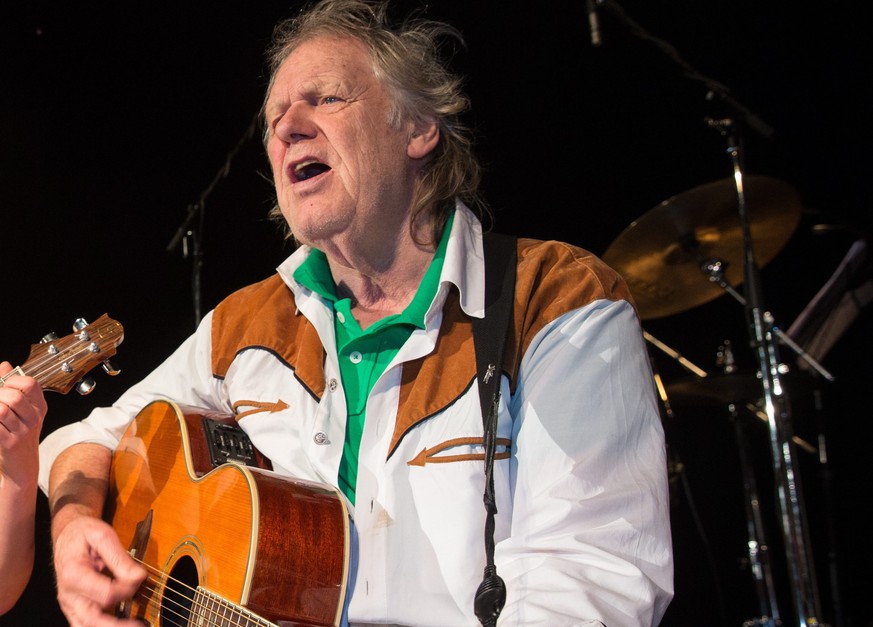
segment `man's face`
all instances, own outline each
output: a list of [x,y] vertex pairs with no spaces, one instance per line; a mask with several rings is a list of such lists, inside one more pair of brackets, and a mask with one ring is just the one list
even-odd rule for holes
[[325,250],[351,236],[355,241],[380,235],[390,237],[406,226],[417,165],[407,152],[414,129],[410,122],[402,123],[396,128],[389,124],[390,96],[374,74],[368,53],[362,44],[353,39],[322,36],[306,41],[293,51],[279,69],[267,99],[265,110],[268,129],[267,149],[272,168],[279,206],[297,240]]

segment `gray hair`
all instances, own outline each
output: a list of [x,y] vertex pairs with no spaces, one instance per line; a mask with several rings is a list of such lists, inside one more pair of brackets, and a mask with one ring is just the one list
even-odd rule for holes
[[[429,216],[434,244],[438,239],[457,197],[483,218],[491,214],[479,192],[482,168],[473,152],[470,129],[460,121],[461,114],[469,108],[469,100],[462,90],[462,79],[450,71],[441,60],[441,42],[444,37],[454,38],[463,46],[463,38],[458,30],[447,23],[418,18],[410,19],[395,27],[391,24],[387,15],[389,0],[322,0],[303,9],[297,16],[284,20],[276,26],[267,55],[270,78],[267,95],[272,87],[277,72],[284,61],[302,42],[324,35],[353,38],[361,42],[369,52],[375,74],[393,99],[389,122],[395,128],[404,120],[420,121],[436,120],[440,135],[439,142],[420,176],[414,193],[412,223],[416,224],[421,213]],[[277,206],[269,214],[276,219],[283,218]],[[264,142],[269,131],[265,124]]]

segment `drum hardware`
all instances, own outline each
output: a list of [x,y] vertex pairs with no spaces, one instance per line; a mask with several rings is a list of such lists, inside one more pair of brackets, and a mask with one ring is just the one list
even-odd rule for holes
[[[671,507],[679,502],[679,489],[682,484],[684,469],[684,465],[677,453],[670,445],[668,439],[666,449],[669,495]],[[657,368],[657,364],[650,353],[649,360],[651,367],[656,391],[660,400],[660,406],[663,426],[666,434],[668,429],[665,420],[672,420],[675,416],[662,378]]]
[[730,339],[725,339],[722,345],[718,347],[716,358],[716,366],[725,374],[731,374],[737,371],[737,366]]
[[[725,292],[724,287],[744,284],[746,322],[760,377],[777,489],[796,624],[802,627],[820,626],[820,607],[805,522],[805,513],[799,475],[795,467],[792,422],[788,400],[780,381],[777,327],[765,322],[759,264],[765,264],[780,250],[800,222],[800,199],[790,186],[770,178],[745,175],[739,127],[751,129],[768,139],[774,130],[733,97],[729,89],[688,64],[671,44],[653,36],[636,23],[615,0],[599,0],[596,5],[610,9],[628,28],[632,34],[652,44],[680,66],[685,76],[707,87],[706,99],[723,107],[729,115],[718,119],[706,118],[705,123],[725,139],[732,167],[732,178],[705,185],[663,203],[627,229],[602,257],[625,277],[642,320],[667,316],[712,300]],[[700,284],[700,269],[706,264],[718,270],[724,285],[711,284],[706,290]],[[772,626],[776,612],[765,611],[755,622]],[[762,609],[772,600],[761,598]]]
[[730,403],[729,408],[734,429],[743,481],[748,539],[747,543],[750,567],[759,603],[760,616],[752,621],[746,621],[746,625],[761,625],[765,627],[774,627],[782,624],[779,610],[770,557],[770,549],[762,517],[756,480],[749,457],[749,442],[744,425],[734,405]]
[[[742,407],[764,423],[768,423],[768,416],[755,402],[761,398],[761,381],[754,373],[744,370],[738,372],[723,374],[710,374],[704,377],[694,376],[673,381],[665,386],[666,394],[672,401],[691,405],[702,404]],[[792,374],[788,379],[788,388],[800,390],[802,385],[811,382],[811,376]],[[815,455],[819,453],[818,448],[797,435],[792,435],[792,442],[806,452]]]
[[[830,382],[835,381],[835,377],[816,360],[812,355],[808,353],[777,325],[773,316],[769,311],[763,311],[762,316],[763,321],[767,328],[767,332],[775,335],[781,343],[791,348],[793,352],[826,379]],[[744,307],[748,306],[747,300],[724,280],[724,263],[717,259],[709,259],[701,265],[701,270],[708,276],[710,281],[720,286]],[[785,367],[781,364],[780,369]]]
[[[655,369],[656,385],[664,407],[668,408],[668,417],[673,417],[671,398],[691,403],[716,404],[727,408],[731,417],[739,458],[745,503],[748,563],[759,604],[759,617],[744,622],[744,626],[777,627],[782,626],[772,571],[770,548],[762,518],[756,479],[748,450],[749,446],[746,428],[737,408],[742,405],[753,415],[767,422],[767,415],[748,399],[758,398],[762,384],[755,375],[745,371],[737,371],[729,340],[725,340],[718,349],[716,362],[722,370],[722,374],[710,374],[684,357],[676,350],[644,331],[644,337],[651,344],[681,364],[693,376],[664,385]],[[797,437],[798,444],[814,453],[816,449]],[[673,451],[671,459],[676,458]],[[671,490],[671,502],[674,497]]]
[[[661,318],[694,308],[717,298],[743,282],[743,238],[736,214],[737,195],[734,180],[730,178],[710,182],[677,195],[657,205],[627,227],[602,255],[603,260],[621,274],[627,282],[642,320]],[[750,176],[746,182],[746,195],[751,203],[750,220],[758,258],[762,264],[771,261],[789,240],[799,224],[802,208],[799,196],[792,186],[780,180],[764,176]]]
[[706,377],[708,373],[703,369],[699,367],[684,357],[677,351],[661,341],[643,329],[644,339],[673,359],[688,371],[700,378]]
[[765,313],[760,271],[755,255],[749,209],[742,166],[743,158],[737,126],[732,120],[726,119],[714,126],[726,141],[728,154],[731,159],[736,184],[737,210],[742,233],[743,255],[744,308],[749,327],[749,338],[754,350],[762,383],[764,408],[768,418],[772,459],[780,508],[781,524],[796,620],[800,626],[820,625],[821,609],[807,526],[801,478],[796,462],[791,409],[780,379],[781,375],[778,367],[780,363],[777,328]]
[[[746,183],[738,170],[733,178],[706,184],[665,201],[631,224],[607,250],[602,258],[625,277],[642,320],[664,317],[708,302],[727,292],[746,309],[750,335],[758,366],[754,376],[741,376],[731,371],[732,352],[729,343],[719,348],[724,374],[712,376],[644,330],[644,339],[679,363],[695,377],[667,387],[656,376],[656,385],[665,408],[671,413],[670,394],[702,394],[735,410],[740,405],[768,424],[783,536],[794,603],[800,626],[818,625],[819,603],[805,523],[805,510],[800,489],[800,478],[795,466],[795,446],[815,455],[817,448],[793,434],[788,398],[783,380],[788,368],[778,357],[777,338],[810,363],[825,379],[834,380],[831,374],[804,352],[776,325],[772,315],[762,310],[758,267],[751,244],[754,231],[756,248],[766,264],[788,242],[800,219],[801,205],[794,189],[778,180],[762,177],[749,177]],[[762,615],[753,620],[768,627],[783,623],[771,586],[772,574],[759,517],[751,503],[747,505],[748,551]],[[748,467],[743,466],[747,498],[758,502]],[[750,198],[758,201],[751,213],[745,203]],[[744,283],[745,296],[733,288]],[[718,128],[723,131],[731,127],[722,123]],[[736,205],[740,206],[737,220]]]

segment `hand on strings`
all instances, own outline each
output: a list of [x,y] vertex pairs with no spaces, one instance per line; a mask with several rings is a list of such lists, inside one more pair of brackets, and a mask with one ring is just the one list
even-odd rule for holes
[[139,621],[118,619],[107,613],[122,601],[131,599],[147,576],[146,570],[131,557],[121,544],[113,528],[103,520],[91,516],[83,515],[72,519],[58,532],[54,544],[54,560],[57,580],[59,604],[72,627],[95,627],[115,625],[142,625]]

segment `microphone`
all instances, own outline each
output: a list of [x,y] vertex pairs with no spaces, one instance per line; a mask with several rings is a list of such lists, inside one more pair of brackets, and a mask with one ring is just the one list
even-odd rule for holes
[[591,41],[591,45],[594,47],[600,46],[602,42],[600,32],[598,15],[596,9],[597,0],[587,0],[587,9]]

